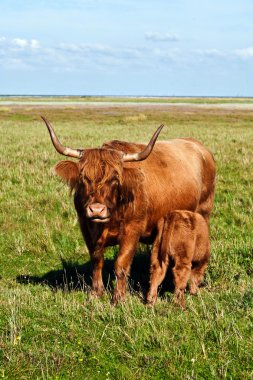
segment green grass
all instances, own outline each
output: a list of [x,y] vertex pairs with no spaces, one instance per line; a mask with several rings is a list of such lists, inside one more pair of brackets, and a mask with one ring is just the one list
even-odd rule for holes
[[[0,131],[1,135],[0,156],[1,167],[0,198],[1,253],[0,260],[0,377],[8,379],[164,379],[253,379],[253,333],[253,292],[252,288],[253,266],[253,201],[252,186],[253,164],[253,111],[183,108],[168,110],[148,109],[141,111],[133,108],[87,109],[32,107],[0,107]],[[125,302],[117,307],[110,305],[111,290],[114,282],[113,261],[118,247],[107,249],[104,276],[108,291],[101,299],[94,299],[89,296],[90,276],[89,257],[80,233],[71,197],[66,187],[52,174],[51,169],[61,158],[54,150],[43,122],[39,118],[40,113],[46,115],[54,126],[62,142],[73,147],[95,147],[113,138],[131,141],[147,141],[159,124],[166,123],[159,139],[191,136],[204,142],[214,153],[218,168],[216,198],[211,223],[212,258],[206,274],[205,285],[196,297],[186,295],[187,310],[182,311],[173,302],[172,295],[164,286],[154,310],[143,305],[142,289],[146,289],[148,282],[149,247],[140,246],[133,263],[129,292]]]

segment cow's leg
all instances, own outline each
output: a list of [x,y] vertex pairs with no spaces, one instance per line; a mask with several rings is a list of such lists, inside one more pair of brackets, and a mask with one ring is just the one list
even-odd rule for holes
[[129,273],[133,257],[136,250],[139,239],[140,234],[135,232],[136,231],[132,226],[132,231],[129,231],[129,233],[125,233],[121,240],[119,253],[115,263],[116,286],[114,292],[112,300],[112,304],[117,304],[120,300],[124,299],[127,285],[127,280]]
[[92,295],[98,296],[98,297],[102,295],[104,291],[104,287],[102,277],[102,270],[104,263],[104,256],[103,252],[99,251],[92,254],[91,255],[91,260],[93,269],[92,280]]
[[203,279],[205,271],[207,267],[208,263],[208,258],[206,258],[197,263],[196,262],[191,270],[190,283],[190,293],[194,295],[196,294],[199,286]]
[[100,296],[103,294],[104,290],[104,286],[102,278],[102,271],[104,264],[104,250],[105,240],[107,236],[108,232],[107,228],[103,230],[103,231],[96,243],[94,251],[90,251],[91,260],[93,269],[92,282],[92,294],[96,296]]
[[167,269],[168,265],[168,256],[166,251],[161,249],[161,242],[163,230],[164,221],[162,219],[158,224],[158,231],[153,245],[151,254],[150,271],[150,288],[147,297],[147,305],[154,305],[156,301],[157,297],[157,293],[158,287],[162,282],[166,274]]

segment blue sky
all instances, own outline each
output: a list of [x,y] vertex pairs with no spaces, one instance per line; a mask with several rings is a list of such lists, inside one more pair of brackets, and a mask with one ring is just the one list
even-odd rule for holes
[[76,94],[105,95],[220,96],[253,96],[253,0],[198,0],[72,0],[0,0],[0,94]]

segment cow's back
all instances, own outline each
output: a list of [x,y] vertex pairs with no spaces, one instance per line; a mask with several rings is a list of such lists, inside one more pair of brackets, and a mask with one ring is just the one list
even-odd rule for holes
[[[191,139],[175,139],[173,140],[156,142],[152,152],[147,159],[139,162],[124,163],[124,167],[130,169],[138,168],[143,174],[143,189],[147,203],[147,222],[146,229],[152,229],[159,219],[175,209],[181,209],[199,212],[208,219],[213,203],[213,198],[215,179],[215,164],[211,153],[198,141]],[[112,141],[102,146],[132,153],[140,151],[145,148],[145,144],[128,143],[117,141]]]

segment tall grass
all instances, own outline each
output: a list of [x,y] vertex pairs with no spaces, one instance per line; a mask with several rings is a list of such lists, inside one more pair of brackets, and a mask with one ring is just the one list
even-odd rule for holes
[[[252,315],[253,299],[252,283],[253,223],[252,177],[253,173],[253,111],[185,108],[152,109],[146,108],[116,108],[104,109],[13,107],[0,107],[1,163],[0,223],[1,227],[0,284],[0,377],[8,379],[196,379],[253,379]],[[143,302],[143,293],[148,287],[149,247],[140,246],[134,260],[130,281],[130,291],[125,302],[117,307],[111,307],[110,292],[114,283],[113,263],[118,247],[107,249],[104,277],[108,292],[100,299],[94,299],[89,296],[90,274],[89,256],[80,233],[72,201],[67,189],[52,173],[51,169],[60,158],[52,147],[45,127],[39,117],[40,113],[46,115],[53,124],[62,142],[73,147],[93,147],[113,138],[131,141],[147,141],[160,123],[167,124],[159,139],[178,137],[193,137],[202,141],[213,151],[217,164],[217,184],[215,204],[211,222],[212,257],[205,279],[205,285],[196,297],[186,296],[187,310],[181,311],[172,301],[172,295],[164,283],[155,309],[147,308]]]

